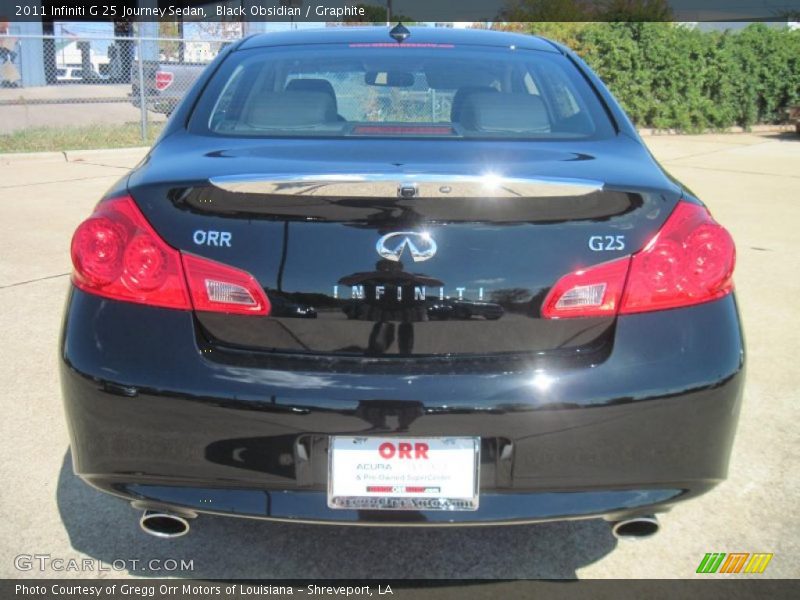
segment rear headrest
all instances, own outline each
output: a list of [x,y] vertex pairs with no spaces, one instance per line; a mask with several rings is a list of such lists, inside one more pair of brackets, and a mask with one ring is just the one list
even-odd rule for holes
[[336,121],[337,117],[334,101],[328,94],[316,92],[274,92],[262,94],[252,102],[246,120],[249,125],[258,128],[294,128],[307,127]]
[[464,102],[460,122],[464,128],[480,132],[513,133],[545,133],[550,132],[551,128],[546,108],[540,97],[527,94],[489,93],[482,92],[470,95]]
[[477,93],[495,93],[499,90],[490,86],[466,86],[458,89],[453,96],[451,107],[451,122],[455,123],[461,120],[463,105],[467,98]]
[[334,108],[337,108],[337,101],[335,91],[331,83],[325,79],[295,79],[288,82],[284,91],[291,92],[312,92],[328,94],[333,100],[334,104]]

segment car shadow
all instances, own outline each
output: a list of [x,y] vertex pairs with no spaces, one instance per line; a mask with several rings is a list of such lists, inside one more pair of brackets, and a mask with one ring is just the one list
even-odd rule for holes
[[797,131],[791,131],[769,132],[765,132],[761,134],[756,134],[760,137],[781,141],[796,141],[800,142],[800,135]]
[[[57,506],[73,548],[113,569],[144,577],[183,577],[195,579],[234,578],[240,579],[257,578],[370,578],[403,579],[407,578],[574,579],[578,568],[595,562],[613,550],[617,544],[607,524],[600,520],[593,520],[510,526],[488,526],[459,528],[395,527],[383,528],[294,524],[200,515],[189,534],[173,540],[163,540],[145,534],[138,526],[139,513],[126,502],[95,490],[75,476],[72,469],[71,453],[67,451],[60,471],[57,489]],[[172,566],[168,560],[192,562],[192,569],[159,570],[159,565]],[[125,566],[113,561],[128,560]]]

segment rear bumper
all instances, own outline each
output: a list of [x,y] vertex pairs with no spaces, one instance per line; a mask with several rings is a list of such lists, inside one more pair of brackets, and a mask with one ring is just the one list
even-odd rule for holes
[[[74,290],[68,303],[61,346],[61,378],[76,473],[94,486],[146,506],[270,519],[370,524],[462,524],[507,523],[595,517],[611,519],[666,510],[674,503],[706,492],[725,477],[739,409],[744,376],[744,349],[734,297],[691,308],[619,318],[613,348],[597,365],[574,367],[539,362],[507,371],[427,375],[421,362],[417,372],[350,372],[288,368],[249,355],[229,353],[204,344],[190,313],[108,301]],[[326,501],[328,435],[481,436],[481,507],[475,512],[372,512],[328,509]]]

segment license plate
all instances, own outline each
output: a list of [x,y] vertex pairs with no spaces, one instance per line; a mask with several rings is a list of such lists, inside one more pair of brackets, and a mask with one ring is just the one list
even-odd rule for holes
[[480,438],[471,437],[400,438],[358,437],[334,436],[330,438],[329,457],[328,506],[333,509],[386,510],[433,510],[464,511],[477,510],[479,503]]

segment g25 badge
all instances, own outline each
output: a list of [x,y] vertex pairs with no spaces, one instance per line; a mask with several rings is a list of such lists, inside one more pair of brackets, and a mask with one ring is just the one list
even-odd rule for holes
[[589,237],[588,245],[590,249],[595,252],[608,251],[620,251],[625,249],[625,235],[598,235]]

